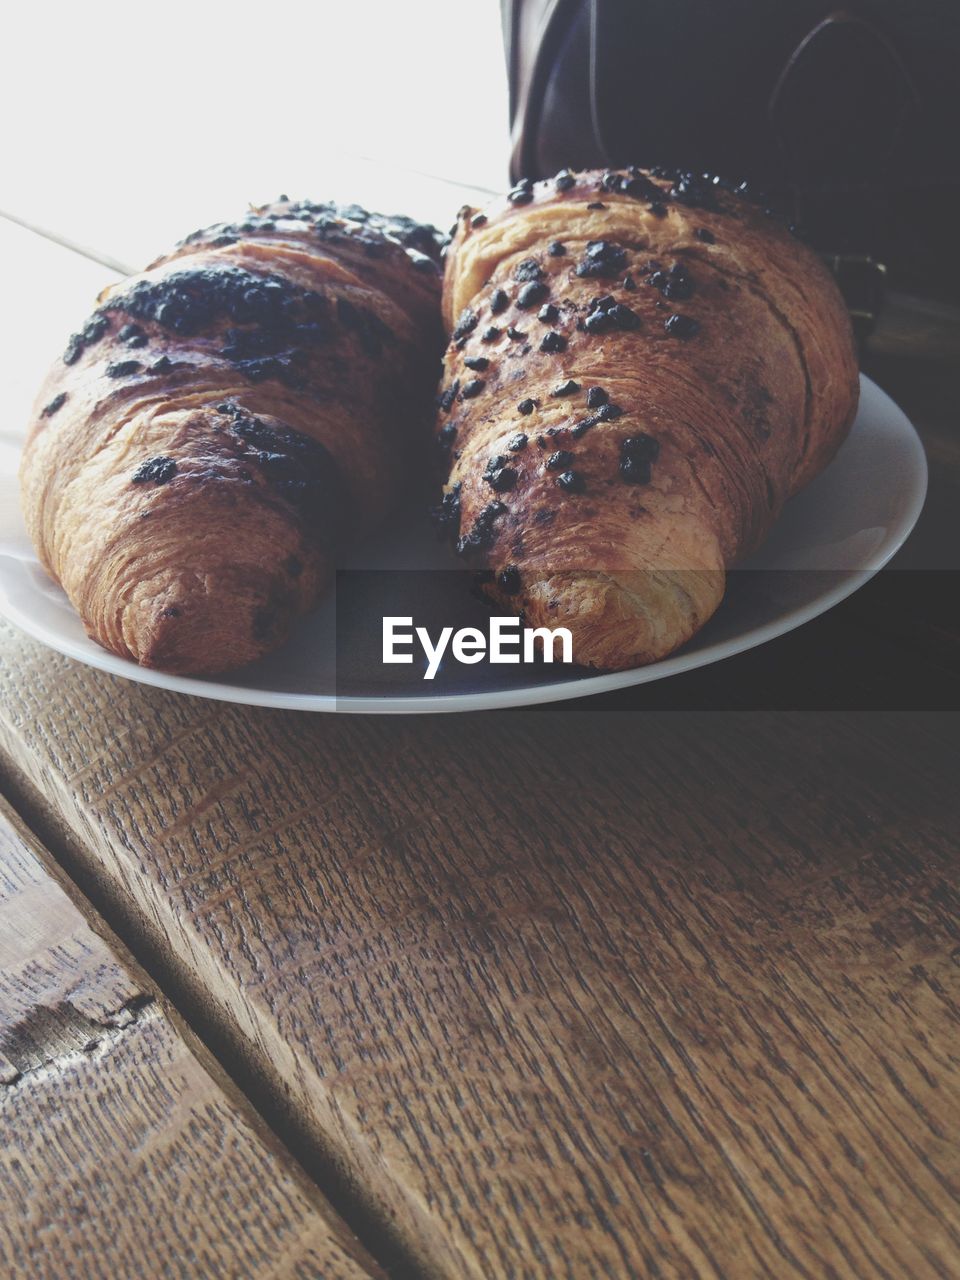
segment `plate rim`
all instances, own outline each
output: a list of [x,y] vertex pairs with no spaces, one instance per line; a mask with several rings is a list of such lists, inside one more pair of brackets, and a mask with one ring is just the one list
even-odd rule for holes
[[600,673],[574,680],[488,691],[393,696],[382,694],[347,695],[275,691],[171,674],[143,667],[104,649],[94,662],[88,650],[37,625],[11,603],[8,593],[0,588],[0,615],[41,644],[94,669],[138,683],[215,701],[274,709],[319,713],[412,715],[502,710],[584,698],[644,684],[729,659],[796,629],[833,608],[875,576],[901,548],[915,526],[927,497],[929,471],[925,451],[917,430],[900,406],[870,378],[860,373],[861,390],[867,389],[888,412],[892,410],[915,458],[910,500],[898,523],[862,566],[850,570],[822,595],[784,615],[702,649],[674,654],[658,662],[622,671]]

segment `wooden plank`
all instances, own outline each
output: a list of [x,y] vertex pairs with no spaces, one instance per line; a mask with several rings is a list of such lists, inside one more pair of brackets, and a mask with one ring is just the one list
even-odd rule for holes
[[77,855],[126,913],[128,924],[166,948],[175,977],[205,999],[245,1060],[290,1106],[304,1133],[330,1154],[429,1275],[947,1277],[960,1261],[956,937],[956,718],[905,715],[621,715],[567,711],[411,721],[312,717],[207,704],[99,676],[4,632],[0,732],[9,764],[77,838]]
[[353,1277],[383,1274],[274,1139],[266,1132],[191,1036],[186,1037],[160,995],[90,912],[66,892],[45,854],[0,802],[0,1198],[0,1274],[13,1280],[142,1277]]

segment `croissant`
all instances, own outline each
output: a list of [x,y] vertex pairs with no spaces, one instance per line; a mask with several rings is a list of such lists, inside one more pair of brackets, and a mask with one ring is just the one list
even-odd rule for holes
[[723,597],[726,569],[761,543],[787,500],[829,462],[852,424],[858,397],[857,365],[850,321],[835,283],[813,252],[732,186],[696,175],[632,168],[621,171],[561,173],[549,181],[519,183],[504,201],[481,212],[464,207],[446,255],[443,308],[449,334],[436,437],[447,469],[439,521],[462,555],[481,569],[482,591],[503,608],[521,612],[530,627],[569,627],[576,662],[613,670],[654,662],[687,641],[715,611]]
[[28,530],[45,569],[61,584],[92,638],[114,653],[175,673],[223,671],[259,657],[284,641],[295,618],[314,606],[333,572],[337,545],[380,520],[403,489],[411,448],[429,414],[441,346],[439,239],[432,228],[347,207],[282,199],[240,220],[196,232],[142,273],[105,290],[91,319],[71,339],[40,392],[22,459],[21,494]]

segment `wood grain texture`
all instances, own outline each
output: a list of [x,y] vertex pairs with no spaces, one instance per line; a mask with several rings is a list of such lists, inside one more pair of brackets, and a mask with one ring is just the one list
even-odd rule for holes
[[39,849],[5,807],[0,804],[0,1274],[11,1280],[180,1277],[356,1278],[381,1274],[285,1153],[266,1135],[195,1045],[191,1049],[149,981],[95,930],[103,927],[83,913],[52,874]]
[[93,675],[4,631],[0,725],[7,755],[82,840],[89,864],[138,926],[161,934],[180,980],[204,991],[244,1056],[289,1102],[304,1131],[336,1160],[428,1273],[446,1276],[950,1276],[960,1260],[956,982],[956,718],[927,715],[624,715],[562,711],[414,721],[311,717],[207,704]]

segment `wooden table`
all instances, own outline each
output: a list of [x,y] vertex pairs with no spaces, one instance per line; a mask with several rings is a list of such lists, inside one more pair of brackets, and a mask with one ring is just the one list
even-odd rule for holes
[[[931,498],[918,530],[891,570],[827,616],[747,656],[627,695],[539,710],[429,719],[327,717],[249,709],[173,695],[90,671],[0,626],[0,786],[21,817],[0,811],[0,1274],[18,1277],[310,1276],[865,1278],[948,1277],[960,1272],[957,848],[958,632],[955,598],[960,465],[956,319],[925,304],[900,299],[867,350],[866,366],[918,422],[932,462]],[[50,351],[109,271],[12,223],[0,223],[0,250],[11,281],[0,348],[12,354],[10,401],[27,397]]]

